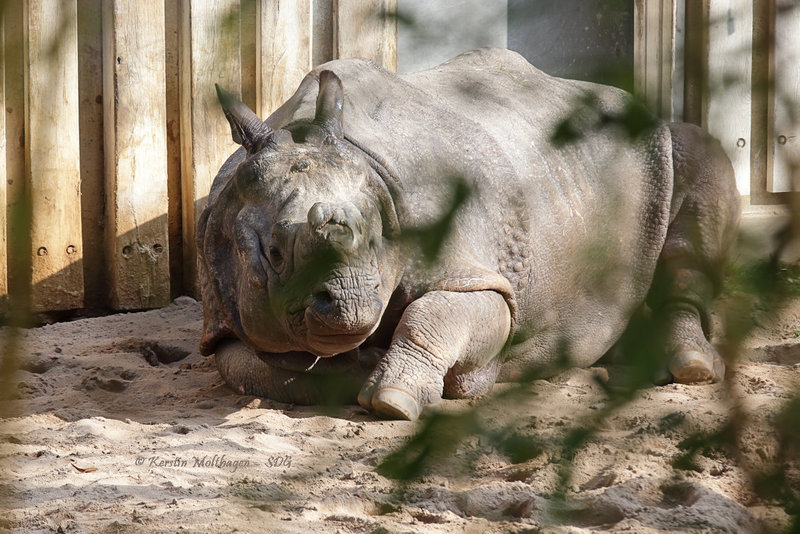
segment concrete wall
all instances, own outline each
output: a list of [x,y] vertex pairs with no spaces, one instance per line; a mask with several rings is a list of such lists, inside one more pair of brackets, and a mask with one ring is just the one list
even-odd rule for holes
[[413,72],[432,67],[457,55],[464,51],[485,46],[507,47],[507,0],[398,0],[398,72]]
[[466,50],[482,46],[506,47],[517,51],[542,70],[555,75],[627,86],[631,83],[633,64],[633,0],[437,0],[397,0],[401,19],[399,24],[398,63],[400,72],[410,72],[433,66]]
[[508,0],[508,48],[518,51],[536,66],[547,72],[558,76],[610,83],[616,82],[620,72],[632,81],[633,63],[633,0]]

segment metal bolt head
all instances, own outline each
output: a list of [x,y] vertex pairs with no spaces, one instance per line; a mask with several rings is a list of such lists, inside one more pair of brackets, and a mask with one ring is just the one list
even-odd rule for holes
[[46,256],[48,253],[48,251],[46,247],[40,247],[37,251],[37,255],[40,256]]
[[746,140],[743,138],[739,138],[737,141],[737,147],[742,148],[746,146]]
[[787,137],[784,135],[779,135],[777,139],[777,142],[781,145],[785,145],[787,142]]
[[72,255],[76,253],[77,252],[77,248],[73,245],[69,245],[66,249],[66,253],[69,255]]

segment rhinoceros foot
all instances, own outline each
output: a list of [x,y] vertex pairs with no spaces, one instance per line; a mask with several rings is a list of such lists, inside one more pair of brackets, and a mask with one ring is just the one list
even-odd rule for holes
[[705,384],[719,381],[724,373],[724,364],[718,356],[711,356],[705,353],[694,350],[687,350],[674,355],[669,367],[671,373],[676,382],[686,384]]
[[385,379],[383,378],[380,367],[365,381],[358,394],[358,403],[363,407],[385,417],[395,419],[416,420],[426,405],[437,402],[441,400],[441,387],[438,391],[434,384],[422,384],[427,381],[421,376],[416,377],[419,383],[415,383],[413,377],[410,381]]
[[708,384],[720,381],[724,378],[725,370],[724,361],[716,350],[704,336],[699,316],[689,311],[679,310],[671,313],[667,319],[666,342],[669,370],[676,382],[686,384]]
[[410,393],[400,389],[390,387],[386,387],[374,392],[371,399],[372,409],[378,413],[388,417],[415,421],[420,415],[420,407],[415,397]]

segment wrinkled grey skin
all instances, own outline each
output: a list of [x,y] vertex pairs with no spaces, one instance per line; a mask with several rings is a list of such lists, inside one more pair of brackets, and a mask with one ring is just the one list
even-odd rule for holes
[[[415,420],[425,406],[446,397],[470,397],[488,392],[496,380],[516,380],[532,366],[544,373],[566,362],[580,367],[593,364],[621,337],[631,316],[647,302],[660,324],[670,375],[684,383],[706,383],[722,379],[725,365],[708,340],[708,305],[719,288],[724,260],[739,220],[739,200],[730,163],[718,143],[692,125],[663,123],[632,142],[615,127],[586,127],[579,139],[558,148],[550,141],[554,131],[584,93],[594,93],[604,114],[621,114],[630,96],[615,88],[549,77],[509,50],[484,49],[467,53],[431,70],[399,77],[365,60],[343,60],[327,63],[308,74],[293,97],[264,122],[233,97],[220,90],[220,99],[240,149],[224,164],[214,182],[197,233],[204,312],[203,354],[215,353],[221,375],[234,390],[287,402],[316,403],[331,389],[381,415]],[[454,213],[435,263],[426,262],[421,241]],[[462,205],[454,204],[458,182],[470,192]],[[595,120],[588,111],[578,122]]]

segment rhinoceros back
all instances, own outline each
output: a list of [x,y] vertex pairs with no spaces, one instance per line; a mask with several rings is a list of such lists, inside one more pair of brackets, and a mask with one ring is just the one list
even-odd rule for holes
[[[576,364],[587,365],[596,360],[619,337],[633,309],[644,301],[666,233],[672,189],[671,141],[667,127],[661,125],[636,140],[626,139],[616,127],[593,128],[597,112],[575,116],[576,124],[588,124],[573,141],[558,147],[551,141],[558,125],[573,114],[589,92],[607,118],[623,113],[630,96],[615,88],[551,77],[536,69],[516,53],[495,49],[482,49],[462,55],[433,69],[398,77],[365,60],[338,60],[317,68],[333,70],[342,80],[345,92],[344,129],[346,138],[385,166],[401,226],[410,229],[433,225],[450,210],[455,181],[463,182],[471,192],[467,202],[458,209],[452,229],[446,240],[438,269],[416,272],[412,268],[405,283],[446,290],[496,289],[505,295],[513,312],[515,346],[509,349],[510,369],[527,363],[554,364],[565,354]],[[315,91],[308,77],[291,101],[271,118],[277,128],[290,121],[313,119]]]

